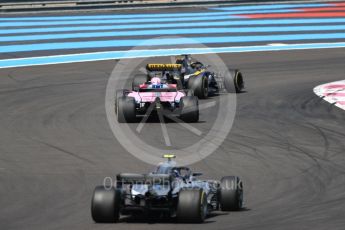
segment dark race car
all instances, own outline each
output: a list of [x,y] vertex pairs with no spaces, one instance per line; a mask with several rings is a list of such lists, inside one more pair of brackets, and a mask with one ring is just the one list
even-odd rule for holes
[[242,208],[243,198],[243,186],[241,180],[235,176],[229,176],[223,177],[220,181],[212,180],[201,180],[197,178],[201,173],[192,172],[190,168],[183,166],[179,166],[172,159],[175,155],[164,155],[168,160],[160,164],[156,167],[155,171],[147,174],[123,173],[118,174],[116,186],[107,187],[103,186],[96,186],[92,199],[91,211],[93,220],[98,223],[109,222],[118,222],[121,215],[136,215],[147,216],[151,215],[175,218],[180,222],[191,222],[198,223],[203,222],[211,212],[216,210],[229,211],[237,211]]
[[229,74],[225,74],[224,76],[218,76],[217,73],[208,70],[207,66],[200,62],[192,59],[191,55],[186,54],[176,59],[176,64],[182,64],[182,71],[183,81],[186,87],[194,90],[195,95],[201,98],[206,98],[210,95],[217,93],[223,88],[230,93],[238,93],[242,91],[244,87],[244,82],[242,74],[239,70],[229,70]]
[[244,88],[244,82],[242,73],[238,70],[230,70],[222,76],[209,70],[207,66],[200,62],[192,59],[190,55],[182,55],[177,59],[175,64],[149,64],[146,66],[147,74],[137,78],[135,85],[137,85],[144,80],[149,80],[153,77],[161,77],[165,81],[175,84],[184,89],[191,89],[198,98],[203,99],[216,94],[223,90],[229,93],[240,93]]

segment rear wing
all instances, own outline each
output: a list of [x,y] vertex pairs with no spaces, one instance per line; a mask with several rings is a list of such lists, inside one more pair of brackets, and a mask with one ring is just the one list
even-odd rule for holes
[[180,64],[147,64],[146,67],[147,71],[180,71],[182,67],[182,65]]
[[129,173],[121,173],[117,175],[117,183],[118,185],[129,184],[144,184],[145,182],[145,175],[141,174]]
[[167,174],[143,174],[125,173],[121,173],[117,175],[117,187],[124,187],[122,186],[127,184],[136,185],[143,185],[164,184],[166,185],[171,183],[172,179],[171,175]]

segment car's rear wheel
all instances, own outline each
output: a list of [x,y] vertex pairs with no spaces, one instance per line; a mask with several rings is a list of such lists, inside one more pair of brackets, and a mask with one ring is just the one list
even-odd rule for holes
[[232,176],[228,176],[221,179],[219,195],[219,200],[222,212],[223,211],[237,211],[241,209],[243,204],[243,186],[242,181],[238,178],[240,177]]
[[139,74],[135,76],[132,82],[132,90],[135,91],[133,90],[138,90],[140,85],[146,83],[148,79],[147,80],[147,75],[143,74]]
[[187,189],[185,190],[181,190],[179,194],[176,214],[178,222],[200,223],[204,221],[207,215],[207,200],[206,193],[201,189]]
[[201,99],[206,99],[208,96],[208,78],[205,76],[191,76],[188,81],[188,88],[193,90],[194,91],[194,95]]
[[244,81],[242,73],[238,70],[229,70],[229,73],[224,75],[224,86],[227,92],[230,93],[240,93],[244,88]]
[[94,191],[92,199],[91,208],[91,213],[93,220],[97,223],[111,223],[118,222],[120,214],[120,206],[121,198],[120,191],[115,189],[116,188],[112,187],[108,189],[103,186],[97,186]]
[[117,108],[117,114],[118,122],[121,123],[126,123],[124,122],[132,123],[136,121],[136,107],[134,98],[130,97],[127,97],[123,96],[118,99]]
[[181,106],[181,111],[180,116],[181,120],[185,121],[186,122],[197,122],[199,119],[199,112],[198,101],[197,97],[193,96],[184,96],[186,97],[182,97],[180,102]]
[[115,95],[115,113],[117,113],[117,107],[119,98],[123,97],[124,95],[124,90],[116,90]]

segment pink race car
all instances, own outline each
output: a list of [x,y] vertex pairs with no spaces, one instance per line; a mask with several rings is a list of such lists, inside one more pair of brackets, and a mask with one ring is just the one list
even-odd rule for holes
[[127,122],[129,123],[137,121],[137,115],[141,115],[148,116],[154,113],[168,117],[177,116],[185,122],[197,122],[199,118],[198,98],[193,95],[192,91],[178,90],[177,85],[175,84],[170,84],[162,82],[161,78],[155,77],[148,82],[144,82],[132,90],[119,90],[116,92],[115,105],[115,110],[119,123],[123,123]]

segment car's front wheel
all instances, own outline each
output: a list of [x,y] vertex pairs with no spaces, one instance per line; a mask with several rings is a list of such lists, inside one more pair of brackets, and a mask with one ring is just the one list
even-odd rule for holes
[[146,83],[148,79],[147,75],[143,74],[139,74],[135,76],[132,82],[132,90],[135,91],[139,89],[140,85]]
[[242,73],[238,70],[230,70],[229,73],[224,76],[224,86],[227,92],[230,93],[240,93],[244,88],[244,81]]

